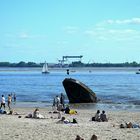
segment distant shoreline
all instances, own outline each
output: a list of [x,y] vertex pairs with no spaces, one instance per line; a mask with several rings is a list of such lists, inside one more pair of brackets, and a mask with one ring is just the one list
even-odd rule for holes
[[[140,70],[140,67],[74,67],[64,68],[60,68],[54,67],[56,68],[49,68],[50,71],[66,71],[68,69],[73,71],[71,72],[80,71],[91,71],[89,72],[96,71],[125,71],[123,72],[128,71],[132,71],[136,72],[139,68]],[[41,71],[42,69],[42,67],[0,67],[0,72],[5,71],[20,71],[18,72],[23,71]]]

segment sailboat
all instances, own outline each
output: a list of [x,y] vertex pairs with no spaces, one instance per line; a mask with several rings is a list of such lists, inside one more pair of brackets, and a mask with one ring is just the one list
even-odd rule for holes
[[48,64],[46,62],[45,60],[45,62],[42,69],[42,74],[46,74],[50,73],[48,69]]

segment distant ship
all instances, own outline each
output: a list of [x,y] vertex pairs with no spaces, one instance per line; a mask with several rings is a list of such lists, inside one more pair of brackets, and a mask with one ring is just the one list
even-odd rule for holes
[[136,73],[136,74],[140,74],[140,68]]
[[46,62],[45,60],[45,62],[42,69],[42,74],[46,74],[50,73],[48,69],[48,64]]

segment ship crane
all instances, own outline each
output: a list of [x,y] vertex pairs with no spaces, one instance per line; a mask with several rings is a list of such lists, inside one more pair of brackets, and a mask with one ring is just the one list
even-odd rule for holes
[[84,55],[78,55],[80,56],[62,56],[62,60],[58,60],[61,64],[62,67],[64,63],[64,62],[68,61],[68,58],[76,58],[80,59],[80,61],[79,59],[80,63],[83,56]]
[[62,59],[63,61],[67,61],[69,57],[70,58],[80,58],[80,62],[83,56],[81,55],[79,56],[63,56]]

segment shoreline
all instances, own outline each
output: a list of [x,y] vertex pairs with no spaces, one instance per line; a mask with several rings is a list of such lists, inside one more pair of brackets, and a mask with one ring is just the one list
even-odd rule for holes
[[[76,109],[91,110],[99,110],[97,109],[101,110],[116,111],[125,111],[136,112],[140,112],[140,105],[128,104],[118,104],[108,103],[110,104],[106,103],[87,103],[75,104],[71,104],[67,103],[66,105],[68,105],[73,108]],[[12,108],[49,108],[47,107],[51,108],[52,107],[52,103],[44,102],[16,102],[16,104],[12,103]]]

